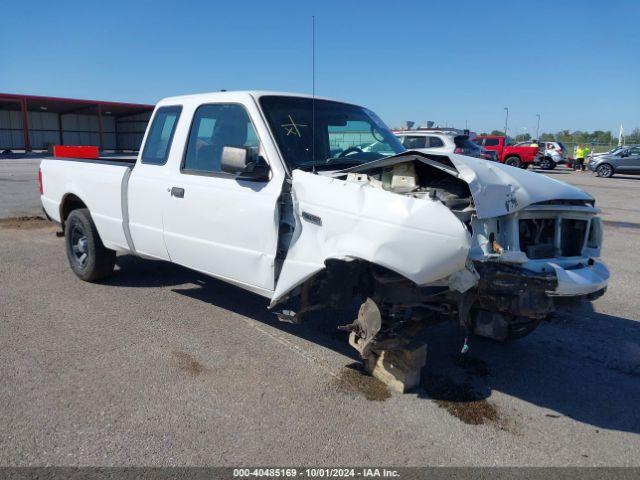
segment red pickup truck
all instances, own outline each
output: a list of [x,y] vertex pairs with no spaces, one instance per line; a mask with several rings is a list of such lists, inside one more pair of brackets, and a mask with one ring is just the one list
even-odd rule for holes
[[539,160],[540,152],[538,147],[522,146],[513,146],[510,138],[504,136],[485,135],[481,136],[476,136],[473,140],[476,144],[488,150],[497,152],[499,161],[508,165],[525,169]]

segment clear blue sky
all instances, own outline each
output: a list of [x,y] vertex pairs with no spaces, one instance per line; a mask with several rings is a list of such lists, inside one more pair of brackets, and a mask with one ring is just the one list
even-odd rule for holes
[[510,107],[510,134],[535,131],[536,113],[542,114],[541,131],[604,129],[616,132],[621,120],[627,131],[640,126],[640,0],[538,2],[402,1],[202,1],[80,1],[46,2],[24,0],[3,3],[0,33],[0,92],[19,93],[152,103],[165,96],[228,89],[258,89],[311,92],[311,15],[316,15],[316,93],[365,105],[377,112],[388,124],[395,126],[405,120],[445,122],[479,131],[504,128],[504,106]]

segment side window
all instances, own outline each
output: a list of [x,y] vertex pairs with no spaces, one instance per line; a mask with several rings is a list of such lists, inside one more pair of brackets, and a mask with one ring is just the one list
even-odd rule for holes
[[168,107],[162,107],[158,108],[152,122],[143,151],[141,159],[144,164],[163,165],[166,163],[175,130],[180,114],[182,107],[178,106],[170,106]]
[[426,148],[426,138],[428,137],[422,136],[406,136],[402,142],[404,147],[408,149]]
[[498,146],[499,144],[499,139],[493,138],[486,138],[485,141],[484,146]]
[[237,104],[209,104],[198,107],[195,113],[190,130],[182,170],[202,172],[220,172],[222,150],[226,146],[259,148],[259,141],[250,119],[244,107]]
[[444,143],[440,138],[432,136],[433,137],[429,137],[429,147],[433,148],[437,148],[445,146],[444,145]]

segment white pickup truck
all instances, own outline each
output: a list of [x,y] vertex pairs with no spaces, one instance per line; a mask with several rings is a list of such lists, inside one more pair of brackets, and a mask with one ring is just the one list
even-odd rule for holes
[[[610,273],[600,259],[603,229],[592,197],[573,186],[521,169],[455,154],[433,155],[407,150],[374,113],[360,106],[300,95],[260,92],[220,92],[163,99],[156,107],[136,163],[102,160],[44,159],[40,168],[42,203],[48,217],[63,226],[70,268],[83,280],[96,281],[112,274],[117,252],[171,261],[267,297],[282,320],[298,323],[309,310],[342,308],[363,301],[358,318],[349,326],[352,344],[365,358],[410,344],[419,328],[447,318],[472,333],[504,341],[528,334],[567,297],[593,300],[604,293]],[[385,148],[365,152],[365,147],[377,141]]]

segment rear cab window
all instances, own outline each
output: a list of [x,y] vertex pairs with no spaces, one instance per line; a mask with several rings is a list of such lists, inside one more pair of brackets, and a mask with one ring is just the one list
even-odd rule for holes
[[143,150],[141,158],[142,163],[156,165],[163,165],[166,163],[177,124],[182,110],[182,106],[169,106],[165,107],[159,107],[156,111]]

